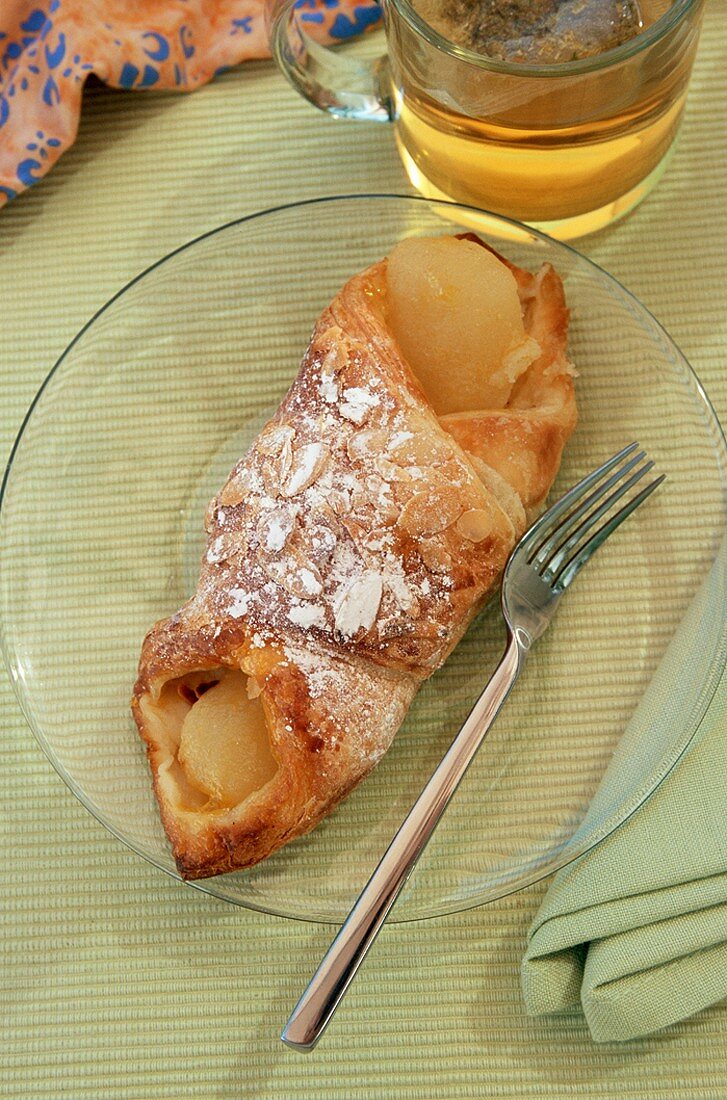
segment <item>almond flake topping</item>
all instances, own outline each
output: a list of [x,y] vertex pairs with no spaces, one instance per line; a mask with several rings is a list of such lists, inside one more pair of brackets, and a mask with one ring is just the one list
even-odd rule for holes
[[338,401],[339,395],[339,390],[335,378],[330,375],[323,375],[319,388],[320,395],[327,404],[334,404]]
[[295,429],[287,425],[270,428],[265,431],[259,438],[256,445],[257,449],[264,455],[272,457],[279,455],[286,445],[289,448],[295,435]]
[[363,424],[370,410],[380,404],[379,396],[362,387],[350,387],[343,392],[343,400],[339,406],[340,414],[357,425]]
[[302,568],[299,573],[300,582],[308,595],[315,596],[320,594],[323,586],[313,570],[309,568]]
[[225,540],[223,535],[219,535],[214,541],[207,551],[206,557],[208,562],[214,564],[218,563],[223,560],[224,552],[224,546]]
[[233,603],[227,608],[227,612],[231,618],[240,618],[246,614],[251,600],[251,594],[240,588],[234,588],[229,592],[233,599]]
[[385,575],[386,585],[398,605],[404,612],[408,612],[413,619],[419,616],[419,605],[415,595],[407,583],[403,575],[393,572],[387,572]]
[[308,604],[301,606],[292,606],[288,611],[288,617],[290,621],[299,626],[304,627],[317,626],[322,628],[325,624],[325,615],[324,608],[317,604]]
[[247,470],[243,469],[234,473],[220,492],[217,499],[219,505],[234,506],[243,502],[249,491],[249,475]]
[[388,444],[387,450],[392,451],[396,450],[403,443],[414,438],[413,433],[409,431],[403,430],[394,433]]
[[322,579],[314,563],[306,558],[297,555],[291,559],[284,558],[265,562],[263,567],[268,576],[278,585],[283,588],[291,595],[300,599],[308,600],[317,595],[323,590]]
[[291,468],[293,458],[292,437],[288,436],[285,440],[280,455],[280,464],[279,475],[281,484],[287,477]]
[[352,434],[347,443],[347,455],[353,461],[370,456],[374,457],[385,449],[389,434],[383,429],[364,429]]
[[379,572],[369,571],[348,582],[338,593],[335,602],[335,629],[345,637],[353,637],[361,629],[370,630],[376,618],[383,593],[383,581]]
[[306,489],[317,480],[330,454],[330,449],[318,441],[297,448],[292,456],[289,477],[282,490],[285,497],[292,497]]
[[295,526],[296,512],[291,505],[277,507],[263,515],[258,526],[258,532],[265,549],[273,553],[278,553],[285,547]]
[[434,534],[446,529],[459,517],[463,510],[461,503],[453,493],[421,492],[411,496],[402,510],[398,523],[412,536],[425,536]]
[[452,563],[452,559],[445,546],[435,537],[428,539],[422,540],[418,546],[419,553],[425,565],[433,572],[440,574],[446,574],[451,567]]
[[466,539],[475,543],[482,541],[493,531],[493,521],[490,512],[485,509],[476,508],[465,511],[458,519],[456,523],[456,530]]

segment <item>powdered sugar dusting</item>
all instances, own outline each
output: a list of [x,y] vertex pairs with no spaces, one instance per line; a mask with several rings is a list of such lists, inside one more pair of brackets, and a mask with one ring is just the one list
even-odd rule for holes
[[[442,662],[482,598],[494,588],[510,547],[492,491],[452,436],[445,431],[415,385],[411,385],[385,321],[385,268],[383,263],[352,279],[320,317],[299,373],[281,405],[211,505],[205,520],[208,541],[197,592],[179,613],[158,629],[154,661],[212,655],[217,663],[243,665],[255,696],[261,686],[274,717],[281,744],[306,755],[320,782],[320,799],[337,800],[382,757],[420,681]],[[501,430],[492,418],[493,438]]]
[[391,437],[386,448],[389,452],[393,452],[403,443],[414,438],[414,434],[410,431],[396,431]]
[[307,593],[313,596],[319,595],[323,587],[321,582],[310,568],[304,567],[300,569],[299,575],[303,586]]
[[266,543],[266,549],[274,552],[282,549],[285,542],[285,531],[281,523],[277,521],[269,528]]
[[330,656],[288,643],[285,647],[286,658],[304,678],[312,706],[313,721],[318,715],[324,720],[315,726],[317,733],[323,737],[328,748],[336,752],[340,749],[346,754],[346,770],[359,769],[363,775],[378,761],[388,747],[405,714],[416,687],[415,681],[407,674],[392,674],[379,666],[366,662],[353,662],[343,659],[331,660]]
[[251,599],[251,594],[240,588],[232,588],[229,593],[233,601],[227,608],[227,614],[234,619],[240,618],[247,613]]
[[325,611],[323,607],[317,604],[309,604],[293,606],[288,610],[288,617],[293,624],[305,628],[313,626],[321,627],[325,625]]
[[[210,510],[209,544],[195,614],[207,603],[221,620],[242,620],[253,647],[304,632],[307,645],[359,653],[385,665],[428,668],[460,612],[455,597],[460,586],[476,593],[479,582],[470,565],[455,578],[459,552],[452,541],[463,542],[453,525],[463,511],[482,507],[484,488],[450,435],[439,427],[421,398],[401,385],[400,376],[387,365],[383,342],[370,341],[370,311],[361,338],[331,323],[317,331],[297,377],[273,421],[263,429],[248,455],[238,464]],[[356,308],[371,311],[370,298]],[[355,330],[357,312],[349,314]]]
[[283,490],[284,495],[290,497],[294,496],[313,483],[320,472],[329,454],[328,448],[324,447],[322,443],[314,442],[303,446],[297,449],[292,466],[292,470]]
[[335,626],[337,631],[345,637],[353,637],[360,629],[369,630],[376,619],[383,592],[383,580],[379,573],[369,571],[350,581],[341,588],[335,599]]
[[334,377],[329,375],[324,375],[320,383],[319,390],[320,395],[327,404],[334,404],[338,401],[339,395],[339,389]]
[[380,397],[364,387],[350,387],[343,392],[343,399],[338,406],[342,416],[358,425],[362,424],[371,409],[379,405]]
[[223,549],[224,545],[224,537],[221,535],[216,538],[208,549],[206,555],[207,561],[214,564],[222,560]]
[[295,511],[289,507],[278,507],[264,514],[259,525],[259,532],[264,543],[265,549],[272,553],[277,553],[283,549],[294,528],[296,515]]

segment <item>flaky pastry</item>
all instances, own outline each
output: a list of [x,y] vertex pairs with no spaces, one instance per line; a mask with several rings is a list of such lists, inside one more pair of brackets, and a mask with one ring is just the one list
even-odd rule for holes
[[508,555],[553,482],[576,415],[572,367],[566,357],[568,317],[561,280],[547,264],[535,276],[508,263],[470,234],[462,238],[413,238],[400,242],[387,258],[350,279],[321,315],[296,378],[280,406],[209,506],[206,517],[207,545],[196,593],[177,613],[155,625],[144,641],[132,708],[147,748],[157,800],[180,872],[189,879],[251,866],[316,825],[363,779],[387,750],[420,684],[445,661],[480,608],[496,588]]

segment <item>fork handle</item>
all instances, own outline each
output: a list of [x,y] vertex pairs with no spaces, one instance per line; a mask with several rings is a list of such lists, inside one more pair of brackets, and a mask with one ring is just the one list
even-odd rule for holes
[[311,1051],[328,1024],[429,840],[450,800],[509,693],[521,669],[527,649],[510,633],[504,656],[445,755],[419,796],[363,890],[293,1011],[281,1036],[286,1045],[301,1051]]

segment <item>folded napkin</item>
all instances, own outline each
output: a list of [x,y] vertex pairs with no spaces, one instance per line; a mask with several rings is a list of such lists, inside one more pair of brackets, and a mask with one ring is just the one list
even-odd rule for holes
[[[0,206],[43,176],[76,137],[83,85],[91,73],[112,86],[124,89],[150,89],[191,90],[210,80],[217,73],[244,60],[269,56],[264,21],[264,0],[127,0],[122,5],[115,0],[4,0],[0,4]],[[375,0],[297,0],[301,19],[318,41],[341,41],[359,33],[380,20],[380,9]]]
[[[598,846],[557,874],[530,930],[522,974],[525,1003],[530,1014],[548,1014],[580,1003],[595,1041],[625,1040],[661,1029],[727,996],[727,680],[724,651],[721,656],[722,680],[691,744],[651,797],[624,824]],[[672,741],[676,717],[695,704],[689,698],[690,669],[706,658],[699,646],[700,623],[710,606],[724,606],[727,551],[723,551],[674,639],[622,741],[582,829],[594,822],[605,822],[624,791],[637,790],[660,759],[668,762],[678,751],[678,741]]]

